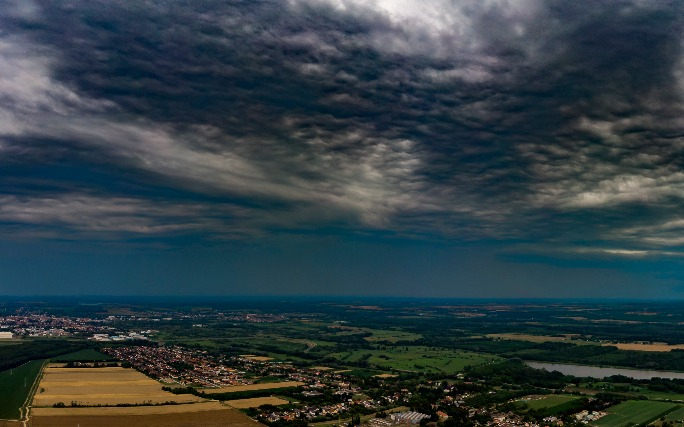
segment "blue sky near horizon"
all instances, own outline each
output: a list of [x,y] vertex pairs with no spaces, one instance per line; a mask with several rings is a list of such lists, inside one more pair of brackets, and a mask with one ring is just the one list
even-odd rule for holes
[[16,0],[0,7],[0,295],[66,294],[101,295],[351,295],[424,297],[593,298],[684,298],[684,3],[674,2],[614,1],[335,0],[72,2]]

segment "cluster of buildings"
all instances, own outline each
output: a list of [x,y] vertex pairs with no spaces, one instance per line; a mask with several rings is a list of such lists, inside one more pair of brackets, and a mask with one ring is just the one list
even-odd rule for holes
[[269,323],[283,321],[288,319],[288,317],[284,315],[280,314],[264,314],[247,313],[243,314],[234,314],[223,316],[223,320],[232,321],[242,322],[259,323]]
[[590,411],[584,410],[574,415],[575,419],[583,424],[587,424],[596,420],[606,415],[606,412],[598,411]]
[[152,330],[146,330],[148,331],[133,332],[114,334],[102,333],[94,334],[91,338],[92,340],[100,342],[120,341],[135,340],[149,340],[147,335],[157,332]]
[[105,319],[109,321],[142,322],[164,322],[180,320],[185,321],[189,320],[198,322],[194,326],[203,324],[199,322],[208,321],[262,323],[267,323],[278,322],[294,318],[307,318],[312,316],[302,313],[288,313],[280,314],[258,313],[243,313],[239,312],[227,313],[210,309],[193,312],[179,312],[175,311],[163,312],[158,311],[150,312],[125,312],[109,315]]
[[[225,313],[209,309],[203,311],[187,313],[180,313],[175,311],[163,312],[131,312],[124,310],[120,313],[105,315],[99,318],[59,316],[32,312],[27,309],[19,309],[15,313],[0,317],[0,339],[6,339],[28,337],[90,337],[97,341],[120,341],[134,339],[147,339],[143,332],[116,331],[112,325],[119,322],[163,322],[192,320],[197,321],[223,321],[257,323],[266,323],[277,322],[295,318],[305,318],[310,316],[300,313],[273,314],[263,313]],[[206,326],[202,323],[197,323],[192,326]]]
[[186,386],[192,385],[210,388],[249,384],[236,370],[225,365],[221,360],[208,356],[206,352],[191,350],[176,346],[133,346],[129,347],[122,347],[106,348],[102,351],[119,360],[130,363],[134,368],[165,383],[175,383]]
[[258,415],[257,419],[271,422],[275,422],[281,420],[291,421],[301,419],[313,420],[320,417],[331,416],[338,416],[341,418],[345,418],[351,408],[351,404],[348,402],[339,403],[326,405],[308,405],[288,411],[279,411],[265,412]]
[[246,377],[278,377],[288,381],[298,381],[304,384],[303,396],[319,396],[325,393],[337,396],[337,403],[308,404],[292,409],[281,409],[258,413],[257,418],[266,421],[291,420],[300,419],[313,420],[323,417],[345,417],[353,407],[362,407],[368,410],[377,410],[388,405],[406,403],[411,394],[406,390],[399,392],[392,392],[380,399],[373,399],[366,397],[353,399],[352,396],[362,396],[362,389],[351,382],[349,378],[337,371],[322,367],[304,368],[266,358],[247,355],[221,358],[210,355],[205,351],[174,346],[131,346],[104,348],[104,352],[163,382],[205,388],[227,387],[233,385],[248,385],[254,382]]
[[115,329],[103,319],[96,319],[81,317],[71,317],[41,314],[31,313],[23,313],[0,317],[0,338],[45,337],[68,337],[72,336],[87,337],[95,334],[110,333]]
[[389,415],[390,420],[395,421],[401,423],[415,424],[419,424],[421,420],[426,419],[431,417],[428,415],[413,411],[408,411],[406,412],[394,413]]

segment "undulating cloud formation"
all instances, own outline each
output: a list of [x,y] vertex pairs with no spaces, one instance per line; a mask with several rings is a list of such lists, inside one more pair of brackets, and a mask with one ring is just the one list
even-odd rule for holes
[[[426,247],[461,247],[451,255],[484,250],[479,262],[459,264],[458,271],[437,269],[439,278],[411,277],[435,285],[425,295],[474,296],[554,296],[541,284],[559,273],[585,284],[566,296],[597,296],[591,284],[614,283],[608,287],[633,286],[626,296],[639,296],[655,279],[660,297],[682,293],[679,258],[684,254],[684,4],[680,2],[629,1],[581,2],[560,1],[338,0],[208,1],[92,1],[58,2],[20,0],[5,2],[0,10],[0,239],[7,244],[51,245],[131,248],[143,257],[156,247],[161,251],[216,245],[236,257],[241,246],[276,241],[266,253],[283,252],[293,241],[311,265],[347,258],[342,253],[367,251],[368,258],[388,250],[402,252],[408,244],[420,253],[417,272],[433,272]],[[321,292],[316,273],[283,290],[299,293]],[[386,283],[370,294],[415,294]],[[246,269],[231,281],[270,282]],[[364,293],[364,289],[337,285],[321,293]],[[18,272],[0,293],[19,293]],[[219,270],[210,292],[232,292],[231,286],[218,284]],[[464,291],[463,276],[484,292]],[[501,271],[483,278],[473,271],[481,268]],[[358,282],[368,272],[363,268],[347,278]],[[391,260],[377,263],[378,270],[393,270]],[[242,254],[255,269],[259,256]],[[337,249],[325,239],[342,239]],[[363,239],[364,250],[354,246],[354,239]],[[655,277],[643,271],[664,268]],[[348,267],[332,266],[333,276]],[[163,292],[162,278],[152,292]]]

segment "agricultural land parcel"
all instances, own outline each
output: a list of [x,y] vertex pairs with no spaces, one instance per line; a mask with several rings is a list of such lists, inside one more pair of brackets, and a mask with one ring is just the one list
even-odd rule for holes
[[484,336],[489,338],[519,341],[526,341],[535,343],[554,342],[565,342],[580,345],[598,345],[598,343],[584,340],[576,339],[571,335],[561,336],[551,336],[527,334],[511,333],[502,333],[500,334],[488,334]]
[[246,416],[235,409],[226,407],[217,402],[205,402],[192,404],[157,406],[70,408],[35,408],[32,412],[30,427],[72,427],[78,425],[84,426],[113,427],[125,426],[130,427],[164,427],[180,425],[190,427],[216,427],[229,425],[235,427],[257,427],[262,425]]
[[329,356],[336,358],[342,362],[356,362],[366,359],[369,364],[388,369],[393,369],[403,371],[415,371],[452,374],[462,372],[466,366],[474,366],[503,360],[497,356],[466,351],[432,348],[421,346],[404,347],[400,346],[383,350],[360,350],[342,353],[334,353]]
[[41,371],[44,360],[34,360],[18,367],[6,371],[0,372],[0,402],[3,402],[0,406],[0,419],[21,419],[20,409],[26,401],[29,395],[33,385]]
[[[486,337],[491,338],[507,340],[527,341],[536,343],[551,342],[566,342],[581,345],[599,345],[599,342],[594,342],[576,339],[572,335],[562,336],[549,336],[512,333],[504,333],[500,334],[487,334]],[[668,352],[674,350],[684,350],[684,344],[648,343],[634,342],[632,343],[605,343],[600,345],[607,346],[614,346],[621,350],[641,351],[650,352]]]
[[680,406],[680,407],[673,411],[669,413],[665,416],[665,419],[669,421],[677,421],[681,423],[684,419],[684,406]]
[[286,382],[280,382],[244,385],[209,389],[203,389],[203,391],[208,394],[227,393],[260,390],[277,389],[291,387],[297,387],[305,384],[303,382],[295,381],[288,381]]
[[372,342],[383,342],[396,343],[400,341],[414,341],[424,337],[420,334],[413,333],[397,330],[389,330],[366,328],[361,328],[348,326],[332,325],[328,327],[333,330],[340,330],[335,335],[339,336],[369,333],[373,335],[363,338],[367,341]]
[[33,407],[50,406],[60,402],[68,405],[72,402],[76,402],[81,405],[103,405],[157,403],[163,403],[173,401],[180,403],[202,401],[199,397],[191,395],[176,395],[162,390],[160,383],[149,378],[135,370],[118,367],[96,368],[63,368],[58,365],[50,365],[45,372],[33,401]]
[[621,350],[645,351],[652,352],[668,352],[674,350],[684,350],[684,344],[669,345],[664,343],[619,343],[617,344],[603,344],[606,345],[611,345],[616,347]]
[[227,402],[228,405],[234,408],[240,409],[251,408],[256,408],[260,406],[265,404],[277,406],[278,405],[288,404],[289,401],[281,398],[270,396],[272,397],[262,397],[242,399],[232,400]]
[[639,401],[629,400],[621,403],[612,407],[607,410],[608,414],[594,422],[593,424],[599,427],[624,427],[630,425],[645,425],[682,407],[673,403],[650,401]]
[[273,360],[272,359],[271,357],[253,355],[249,354],[245,354],[247,355],[241,355],[241,357],[243,357],[249,360],[256,361],[261,361],[261,362]]
[[579,400],[579,396],[561,395],[546,395],[542,396],[529,396],[518,401],[524,403],[530,408],[536,410],[545,409],[552,413],[556,413],[561,411],[574,401]]

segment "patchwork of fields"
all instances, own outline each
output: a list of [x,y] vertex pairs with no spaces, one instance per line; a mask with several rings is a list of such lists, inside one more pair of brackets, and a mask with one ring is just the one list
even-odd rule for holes
[[229,393],[238,392],[260,390],[277,389],[291,387],[295,387],[300,386],[305,384],[303,382],[295,381],[288,381],[284,382],[279,382],[267,383],[244,385],[209,389],[205,389],[201,390],[208,394]]
[[545,395],[543,396],[529,396],[518,401],[526,404],[530,408],[536,410],[543,409],[550,413],[558,413],[563,411],[572,407],[572,403],[580,399],[578,396],[564,395]]
[[276,406],[279,405],[288,404],[289,401],[281,398],[270,396],[272,397],[262,397],[242,399],[233,400],[225,402],[230,406],[237,409],[254,408],[267,404]]
[[604,344],[614,346],[622,350],[644,351],[651,352],[669,352],[673,350],[684,350],[684,344],[669,345],[664,343],[619,343],[617,344]]
[[[233,408],[224,405],[216,401],[209,401],[193,395],[177,395],[161,390],[160,384],[137,371],[118,367],[96,368],[66,368],[53,364],[46,368],[34,399],[30,418],[26,425],[30,427],[56,427],[82,425],[142,427],[183,426],[191,427],[218,426],[252,427],[261,425]],[[109,406],[69,407],[73,402],[79,405],[115,405],[120,404],[143,405],[124,407]],[[280,399],[267,398],[269,403],[277,404],[288,403]],[[238,402],[237,407],[251,407],[251,402]],[[64,403],[67,407],[51,407],[58,402]],[[182,404],[162,405],[167,402],[175,402]]]
[[600,427],[624,427],[634,425],[644,425],[654,421],[675,411],[681,409],[681,406],[673,403],[652,401],[641,401],[630,400],[621,403],[607,409],[608,414],[594,422],[593,425]]
[[495,339],[525,341],[537,343],[554,342],[560,342],[571,343],[579,345],[598,345],[598,343],[584,340],[577,339],[572,335],[556,336],[538,335],[514,333],[501,333],[497,334],[487,334],[486,337]]
[[22,416],[20,409],[28,399],[35,382],[41,371],[44,360],[34,360],[18,367],[0,373],[0,403],[0,419],[20,419]]
[[262,425],[239,412],[235,409],[229,408],[217,402],[206,402],[193,404],[179,405],[127,407],[60,408],[37,408],[33,410],[31,420],[26,424],[30,427],[72,427],[77,425],[86,426],[111,427],[163,427],[174,426],[197,427],[214,427],[230,425],[236,427],[256,427]]
[[462,372],[466,366],[474,366],[503,360],[497,356],[466,351],[442,349],[419,346],[403,347],[399,346],[385,350],[361,350],[344,353],[334,353],[330,355],[342,362],[357,362],[365,360],[371,365],[381,368],[403,371],[414,371],[451,374]]
[[51,365],[46,368],[33,402],[33,407],[51,406],[61,402],[67,406],[74,402],[80,405],[151,404],[158,404],[172,401],[177,403],[196,402],[204,399],[191,395],[176,395],[162,390],[160,383],[147,377],[136,370],[117,367],[95,368],[64,368],[59,365]]

